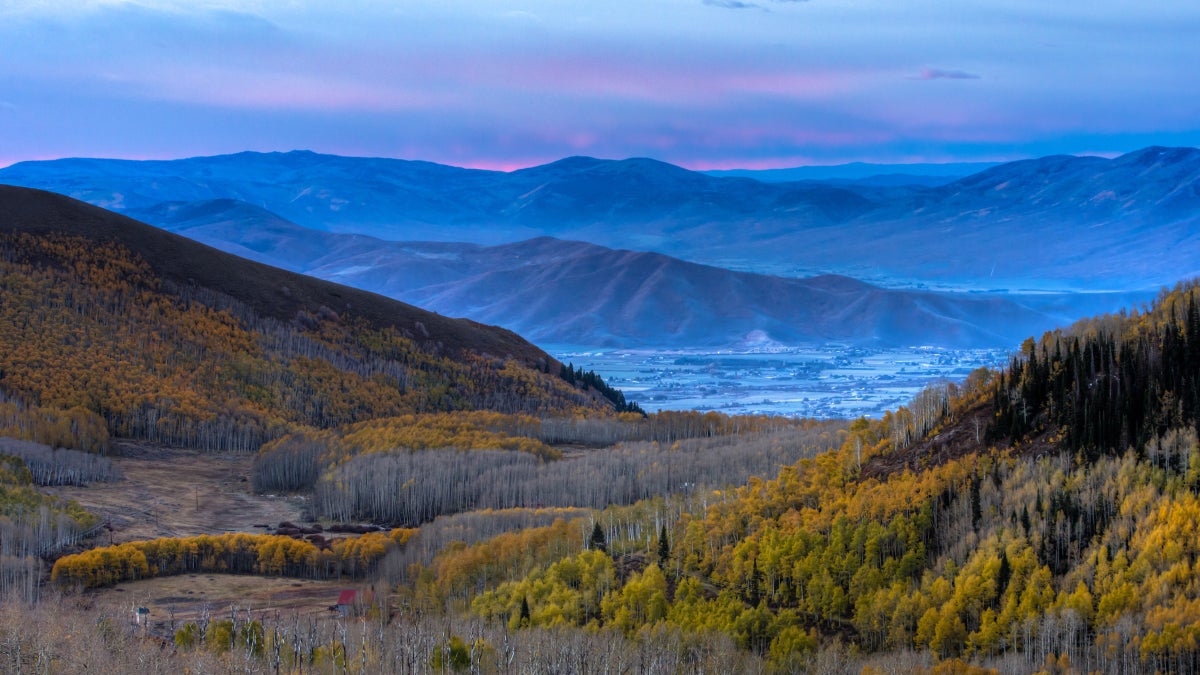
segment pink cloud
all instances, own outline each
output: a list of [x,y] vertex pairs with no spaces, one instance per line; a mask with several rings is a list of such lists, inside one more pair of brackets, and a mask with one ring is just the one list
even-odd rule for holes
[[147,73],[130,85],[147,97],[236,108],[263,109],[299,109],[345,111],[434,110],[463,104],[467,98],[464,94],[447,90],[433,90],[305,75],[255,72],[231,72],[222,70],[197,68],[182,72],[177,69],[159,74]]
[[684,64],[615,63],[604,59],[578,59],[571,61],[556,60],[523,62],[510,66],[493,66],[450,74],[477,85],[495,81],[506,73],[511,78],[508,86],[516,90],[544,91],[590,97],[618,97],[622,99],[665,103],[706,102],[728,100],[729,96],[762,95],[803,99],[825,99],[837,93],[858,89],[869,79],[869,74],[847,71],[793,71],[753,72],[731,66]]
[[117,69],[101,76],[108,87],[146,98],[235,108],[364,111],[429,110],[460,111],[533,96],[542,97],[539,102],[558,101],[578,105],[602,99],[606,104],[646,103],[676,107],[690,105],[729,105],[748,95],[791,100],[825,100],[866,87],[874,74],[844,70],[806,71],[781,69],[763,72],[744,69],[735,64],[701,65],[690,62],[657,62],[653,59],[617,61],[598,56],[548,58],[517,55],[503,60],[443,55],[441,59],[412,56],[402,62],[366,65],[352,61],[321,64],[321,69],[288,69],[276,63],[268,68],[244,69],[239,66],[162,64],[136,69]]
[[917,75],[907,78],[914,80],[936,80],[940,79],[959,80],[968,80],[981,79],[979,75],[957,70],[948,70],[932,68],[925,68]]

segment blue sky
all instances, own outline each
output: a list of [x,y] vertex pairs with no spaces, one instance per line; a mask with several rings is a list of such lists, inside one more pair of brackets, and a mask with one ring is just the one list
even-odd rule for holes
[[339,1],[75,2],[0,0],[0,163],[70,156],[166,158],[255,150],[307,149],[338,154],[398,157],[493,168],[517,168],[576,154],[615,158],[644,155],[694,168],[773,167],[858,161],[895,162],[1003,160],[1057,153],[1115,154],[1152,144],[1200,146],[1200,2],[897,0],[609,0],[603,2],[456,0]]

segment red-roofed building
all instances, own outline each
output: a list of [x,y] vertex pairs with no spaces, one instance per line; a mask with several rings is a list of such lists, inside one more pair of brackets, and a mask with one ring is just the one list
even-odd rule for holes
[[350,614],[357,599],[357,591],[353,590],[342,590],[337,599],[336,608],[342,615],[346,615]]

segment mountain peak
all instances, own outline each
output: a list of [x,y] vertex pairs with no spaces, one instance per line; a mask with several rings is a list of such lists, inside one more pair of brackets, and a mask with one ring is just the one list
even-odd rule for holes
[[1150,146],[1142,149],[1127,153],[1116,158],[1114,162],[1122,164],[1129,164],[1142,166],[1165,165],[1172,165],[1190,161],[1195,162],[1200,161],[1200,149],[1189,147]]
[[678,175],[693,174],[699,176],[703,175],[657,159],[642,157],[636,157],[621,159],[603,159],[584,156],[571,156],[549,163],[512,172],[513,175],[526,174],[576,174],[585,172],[600,171],[610,174],[672,173]]

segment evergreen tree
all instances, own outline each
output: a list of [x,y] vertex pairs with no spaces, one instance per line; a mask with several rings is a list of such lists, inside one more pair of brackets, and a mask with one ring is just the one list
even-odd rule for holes
[[589,539],[588,549],[599,550],[607,553],[606,537],[599,523],[596,521]]
[[664,523],[661,528],[659,536],[657,552],[659,566],[664,568],[670,557],[670,547],[666,525]]
[[756,557],[752,562],[752,569],[747,584],[747,591],[746,598],[749,605],[757,607],[762,599],[761,588],[762,584],[761,573],[757,565]]
[[970,483],[970,499],[972,519],[972,528],[977,531],[982,517],[982,510],[980,486],[980,482],[978,478],[973,478]]
[[997,600],[1005,593],[1012,576],[1012,569],[1006,552],[1002,548],[1001,553],[1000,566],[997,575],[997,590],[998,588]]
[[519,627],[527,627],[530,625],[531,619],[530,609],[527,600],[527,596],[523,596],[522,599],[519,616]]

